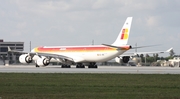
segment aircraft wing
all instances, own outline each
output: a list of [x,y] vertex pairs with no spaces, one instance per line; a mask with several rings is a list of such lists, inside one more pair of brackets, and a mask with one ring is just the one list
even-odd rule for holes
[[169,53],[174,49],[172,48],[169,49],[165,51],[159,51],[145,52],[127,52],[119,56],[133,56],[143,54],[152,54],[165,53]]
[[43,53],[32,53],[31,51],[30,55],[37,55],[41,57],[42,56],[44,56],[48,58],[51,58],[64,60],[64,59],[74,62],[73,58],[62,55],[55,54]]
[[11,53],[16,53],[27,54],[33,57],[35,55],[36,55],[40,57],[44,56],[45,57],[49,58],[50,60],[52,58],[57,59],[64,60],[64,59],[74,62],[73,58],[62,55],[55,54],[45,53],[41,53],[29,52],[25,52],[13,50],[10,49],[10,47],[8,47],[8,52]]

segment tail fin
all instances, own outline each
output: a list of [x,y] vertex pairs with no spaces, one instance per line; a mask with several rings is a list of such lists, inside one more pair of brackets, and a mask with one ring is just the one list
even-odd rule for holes
[[116,46],[125,45],[126,45],[128,41],[129,35],[130,30],[132,21],[132,17],[128,17],[125,22],[116,40],[112,45]]

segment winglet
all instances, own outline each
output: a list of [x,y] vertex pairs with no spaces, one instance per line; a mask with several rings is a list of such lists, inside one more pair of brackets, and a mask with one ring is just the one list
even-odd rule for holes
[[12,51],[10,47],[8,45],[8,52]]
[[166,52],[170,52],[174,49],[172,48],[171,48],[166,51]]

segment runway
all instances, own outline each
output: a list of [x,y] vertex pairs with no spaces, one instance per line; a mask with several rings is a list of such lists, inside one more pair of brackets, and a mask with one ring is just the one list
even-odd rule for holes
[[86,67],[87,68],[75,68],[75,66],[73,66],[70,68],[62,68],[59,66],[51,66],[36,68],[35,66],[31,65],[16,65],[6,66],[0,65],[0,73],[111,73],[128,74],[180,74],[180,68],[178,67],[147,67],[143,66],[139,67],[121,66],[99,66],[98,69],[90,69]]

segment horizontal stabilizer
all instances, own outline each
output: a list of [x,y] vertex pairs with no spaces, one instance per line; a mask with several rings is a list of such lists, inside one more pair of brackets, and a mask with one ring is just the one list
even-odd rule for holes
[[117,46],[106,44],[102,44],[102,45],[114,48],[117,48],[119,50],[127,50],[131,49],[131,46],[127,45],[121,46]]
[[144,46],[132,47],[131,49],[143,48],[148,47],[159,46],[161,44],[156,44],[158,45],[152,45]]
[[102,44],[102,45],[110,47],[117,48],[119,49],[120,47],[107,44]]

